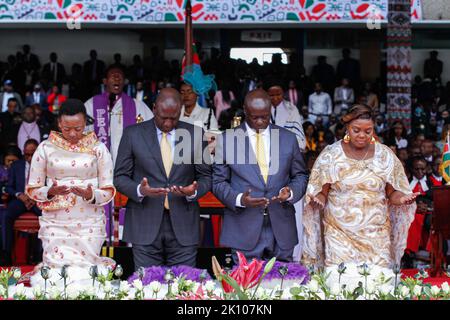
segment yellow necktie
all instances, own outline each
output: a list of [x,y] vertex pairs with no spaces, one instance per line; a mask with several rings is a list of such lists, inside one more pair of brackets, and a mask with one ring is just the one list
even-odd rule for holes
[[[162,132],[162,138],[160,144],[162,158],[167,177],[169,177],[173,162],[172,159],[172,151],[167,137],[167,133]],[[167,194],[164,201],[164,208],[168,210],[169,210],[169,206],[168,197]]]
[[262,175],[265,183],[267,183],[269,168],[267,164],[265,151],[264,140],[261,133],[257,133],[256,136],[256,150],[257,162],[259,166]]

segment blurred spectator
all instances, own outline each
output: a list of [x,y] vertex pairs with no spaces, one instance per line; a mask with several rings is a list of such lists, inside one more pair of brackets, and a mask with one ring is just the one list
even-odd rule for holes
[[328,118],[332,111],[332,103],[331,98],[329,94],[323,91],[322,84],[318,82],[315,85],[315,92],[309,96],[308,110],[309,114],[309,119],[314,123],[317,117],[321,116],[325,124],[328,124]]
[[66,77],[66,73],[65,68],[62,64],[58,62],[58,57],[56,53],[52,52],[50,55],[50,62],[44,65],[42,73],[42,77],[45,82],[47,85],[51,83],[57,84],[61,85],[63,81]]
[[290,80],[288,85],[289,87],[287,91],[285,93],[284,99],[288,101],[293,105],[297,107],[300,112],[301,107],[304,103],[304,100],[302,91],[297,88],[297,84],[294,80]]
[[16,92],[15,92],[13,88],[13,84],[12,80],[8,80],[10,79],[4,81],[3,87],[4,91],[0,93],[0,101],[2,104],[2,112],[6,112],[8,109],[8,103],[9,99],[14,98],[17,104],[17,111],[21,111],[24,107],[21,96]]
[[327,63],[327,58],[324,56],[318,56],[318,64],[313,67],[312,73],[311,77],[315,83],[321,83],[323,86],[323,90],[328,93],[332,94],[335,83],[335,72],[333,67]]
[[26,97],[26,101],[25,106],[30,106],[34,104],[37,104],[41,106],[41,108],[46,109],[47,107],[47,99],[46,95],[44,91],[39,83],[36,83],[34,86],[33,91]]
[[84,63],[83,70],[84,77],[86,89],[87,89],[86,96],[90,97],[99,93],[100,91],[100,84],[102,83],[103,77],[106,69],[105,64],[102,60],[97,60],[97,54],[96,50],[90,50],[90,59]]
[[342,78],[341,82],[341,86],[336,88],[334,92],[334,113],[338,115],[343,114],[347,113],[346,112],[351,106],[354,103],[355,99],[354,93],[353,89],[349,87],[349,80],[346,78]]
[[19,128],[21,122],[21,118],[20,113],[16,112],[17,108],[17,100],[14,98],[10,98],[8,102],[8,106],[7,111],[0,114],[1,134],[0,143],[2,150],[5,150],[9,145],[13,144],[15,145],[17,141],[17,136]]
[[217,119],[219,118],[222,111],[228,109],[231,105],[231,101],[235,100],[235,96],[231,90],[227,82],[222,84],[221,89],[216,92],[214,97],[215,115]]
[[436,51],[432,51],[431,50],[429,59],[426,60],[424,64],[424,74],[425,78],[429,78],[437,83],[441,83],[441,76],[443,69],[443,63],[442,61],[438,59],[438,52]]
[[316,130],[314,126],[311,122],[304,122],[303,124],[303,128],[305,135],[306,140],[306,144],[305,151],[307,151],[305,152],[312,151],[316,152],[318,139]]
[[342,52],[343,58],[338,62],[337,71],[337,80],[340,81],[345,78],[349,80],[351,85],[354,87],[359,87],[360,77],[360,65],[359,61],[351,57],[351,53],[350,49],[346,48]]

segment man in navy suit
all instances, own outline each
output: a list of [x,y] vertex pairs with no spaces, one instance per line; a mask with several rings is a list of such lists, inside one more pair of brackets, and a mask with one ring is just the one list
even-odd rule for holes
[[47,103],[47,96],[42,89],[41,85],[38,83],[34,84],[34,89],[26,98],[25,106],[30,106],[34,104],[38,104],[43,110],[46,110],[48,106]]
[[270,124],[271,112],[271,99],[265,91],[259,89],[248,93],[244,101],[245,121],[241,126],[224,133],[216,139],[215,160],[213,167],[213,193],[225,205],[223,226],[221,236],[221,244],[232,248],[233,257],[236,262],[236,251],[240,251],[248,258],[269,259],[273,257],[283,261],[292,261],[294,248],[298,241],[294,204],[302,198],[306,190],[308,178],[304,161],[295,134],[281,127]]
[[37,149],[38,143],[35,139],[29,139],[24,146],[24,159],[15,161],[9,170],[8,184],[5,190],[13,199],[8,204],[7,211],[5,217],[5,233],[6,237],[5,246],[6,255],[7,259],[10,259],[13,246],[13,229],[15,220],[21,215],[26,212],[32,212],[39,216],[41,214],[41,210],[37,207],[35,202],[28,197],[25,193],[25,188],[29,174],[31,160],[36,149]]

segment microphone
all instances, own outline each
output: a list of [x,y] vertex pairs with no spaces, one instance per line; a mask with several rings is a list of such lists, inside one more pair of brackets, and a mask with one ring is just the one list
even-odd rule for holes
[[114,106],[116,99],[116,95],[114,93],[110,93],[109,98],[109,112],[111,112]]

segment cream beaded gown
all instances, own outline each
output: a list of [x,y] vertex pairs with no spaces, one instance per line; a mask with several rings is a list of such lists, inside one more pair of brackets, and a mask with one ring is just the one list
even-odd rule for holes
[[[385,190],[386,184],[390,184],[393,188],[406,194],[411,193],[406,175],[400,161],[388,147],[377,142],[375,146],[374,157],[363,161],[354,160],[347,157],[342,147],[341,140],[324,149],[314,164],[307,189],[305,208],[303,218],[304,232],[303,263],[325,268],[335,266],[341,263],[360,264],[365,263],[384,268],[392,268],[395,263],[399,264],[405,248],[409,227],[414,218],[416,204],[400,206],[389,205]],[[326,205],[323,211],[314,210],[310,204],[312,196],[317,195],[327,183],[331,184]]]
[[[114,261],[99,255],[106,236],[105,226],[106,222],[103,206],[111,201],[116,193],[113,184],[113,165],[111,155],[105,145],[99,142],[94,132],[87,134],[75,145],[70,144],[60,133],[52,132],[47,140],[40,144],[33,157],[31,164],[29,180],[25,192],[33,199],[42,210],[40,225],[39,237],[42,241],[43,251],[43,264],[53,268],[59,268],[65,265],[85,269],[92,265],[104,266],[114,266]],[[65,196],[56,196],[50,200],[46,197],[53,179],[57,181],[57,185],[76,186],[85,188],[92,183],[94,190],[94,199],[87,201],[71,193]]]

